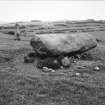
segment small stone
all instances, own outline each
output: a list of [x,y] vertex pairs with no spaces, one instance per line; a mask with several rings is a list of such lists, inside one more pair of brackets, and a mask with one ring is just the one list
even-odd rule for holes
[[69,67],[70,65],[70,61],[68,57],[64,57],[61,61],[62,65],[65,67]]
[[48,72],[49,70],[47,67],[43,67],[43,71],[44,71]]
[[62,69],[63,69],[63,66],[59,67]]
[[50,71],[53,72],[55,72],[55,70]]
[[76,63],[78,61],[74,60],[73,62]]
[[82,57],[79,55],[77,55],[77,58],[80,59]]
[[47,67],[43,67],[43,69],[49,69]]
[[81,73],[76,73],[76,76],[79,76],[80,74]]
[[59,62],[56,60],[52,61],[56,64]]
[[101,69],[97,66],[93,69],[97,71]]
[[54,70],[52,68],[48,68],[50,72],[51,71]]

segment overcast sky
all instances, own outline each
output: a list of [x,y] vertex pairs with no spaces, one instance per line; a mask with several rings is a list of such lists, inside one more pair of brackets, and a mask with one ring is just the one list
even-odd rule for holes
[[0,22],[8,22],[21,21],[38,20],[48,21],[63,20],[77,20],[94,19],[101,19],[105,20],[105,2],[103,1],[0,1]]

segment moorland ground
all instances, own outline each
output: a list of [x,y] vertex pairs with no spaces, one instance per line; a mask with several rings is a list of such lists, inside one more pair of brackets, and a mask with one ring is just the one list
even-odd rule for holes
[[[29,36],[23,36],[21,37],[22,41],[18,41],[14,40],[14,36],[9,34],[0,33],[0,105],[105,105],[105,31],[101,30],[102,31],[96,31],[88,32],[98,39],[98,46],[95,48],[85,53],[86,56],[80,59],[76,62],[71,64],[70,68],[68,69],[64,69],[60,70],[60,69],[54,72],[44,72],[40,69],[37,69],[36,67],[37,57],[34,63],[25,64],[24,61],[24,56],[28,54],[32,49],[29,43],[31,37]],[[94,68],[98,66],[100,70],[95,70]],[[76,73],[80,73],[80,75],[76,75]]]

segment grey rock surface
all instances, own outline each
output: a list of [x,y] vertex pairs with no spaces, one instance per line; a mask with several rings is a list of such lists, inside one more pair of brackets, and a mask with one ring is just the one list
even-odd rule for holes
[[54,55],[52,56],[60,55],[71,54],[76,52],[77,53],[81,53],[89,50],[97,46],[97,42],[95,38],[90,34],[86,33],[76,33],[72,34],[47,34],[35,35],[35,37],[31,39],[30,43],[32,47],[34,50],[35,51],[39,54],[42,55]]

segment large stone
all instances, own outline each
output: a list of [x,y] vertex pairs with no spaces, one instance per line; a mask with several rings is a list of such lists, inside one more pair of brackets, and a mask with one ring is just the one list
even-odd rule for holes
[[35,35],[35,37],[31,39],[30,43],[34,50],[35,51],[40,55],[53,55],[53,56],[55,55],[56,56],[69,54],[80,53],[87,51],[97,46],[97,44],[96,40],[91,34],[85,33],[75,33],[73,34],[47,34]]

